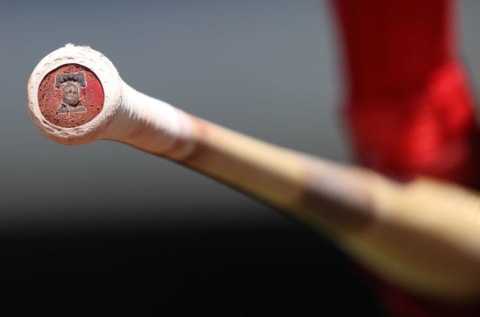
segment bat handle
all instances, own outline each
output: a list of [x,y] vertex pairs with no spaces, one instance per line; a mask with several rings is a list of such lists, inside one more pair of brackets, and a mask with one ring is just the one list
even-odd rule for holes
[[190,123],[191,119],[190,115],[171,105],[158,99],[149,96],[136,90],[123,81],[121,81],[121,101],[120,106],[115,118],[104,132],[97,138],[102,139],[109,139],[125,143],[152,154],[169,158],[180,157],[186,155],[191,147],[194,135]]

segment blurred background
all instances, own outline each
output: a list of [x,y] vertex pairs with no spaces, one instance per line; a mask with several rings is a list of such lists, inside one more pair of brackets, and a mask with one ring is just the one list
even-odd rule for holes
[[[26,83],[34,67],[45,55],[69,42],[90,46],[106,55],[116,66],[124,80],[139,90],[198,116],[275,144],[342,162],[349,161],[349,152],[339,113],[343,93],[335,27],[328,0],[255,0],[97,1],[87,0],[63,2],[47,1],[2,1],[0,5],[1,75],[2,115],[0,119],[0,232],[3,255],[3,301],[0,308],[12,315],[24,312],[102,315],[125,311],[141,315],[158,314],[168,309],[179,312],[215,312],[229,316],[291,312],[359,311],[382,314],[371,289],[342,254],[327,241],[259,202],[201,175],[173,163],[113,142],[102,142],[76,147],[58,145],[42,136],[31,123],[26,104]],[[462,53],[475,87],[480,85],[479,44],[477,22],[480,2],[465,0],[458,3]]]

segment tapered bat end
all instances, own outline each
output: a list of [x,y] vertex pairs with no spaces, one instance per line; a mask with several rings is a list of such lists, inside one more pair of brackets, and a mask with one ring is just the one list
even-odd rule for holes
[[72,145],[92,142],[100,137],[103,131],[107,128],[118,108],[121,96],[121,80],[113,64],[102,54],[86,46],[76,46],[72,44],[67,45],[51,53],[42,59],[33,71],[28,83],[27,96],[30,113],[33,120],[42,133],[51,139],[59,143]]

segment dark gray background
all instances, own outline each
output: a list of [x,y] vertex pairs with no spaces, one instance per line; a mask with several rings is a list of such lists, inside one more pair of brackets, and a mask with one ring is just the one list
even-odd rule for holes
[[[284,220],[262,204],[207,178],[168,161],[140,152],[124,145],[105,141],[77,147],[68,147],[56,144],[42,136],[32,124],[26,106],[26,83],[32,70],[42,57],[68,42],[92,46],[111,59],[124,79],[135,88],[201,117],[268,141],[298,150],[340,161],[348,161],[348,149],[338,111],[342,92],[335,30],[328,1],[312,0],[249,0],[101,1],[84,0],[64,2],[44,1],[3,1],[0,5],[0,55],[2,110],[0,121],[0,227],[25,227],[49,224],[146,223],[181,224],[185,222],[211,224],[246,222],[273,222]],[[479,2],[470,0],[460,2],[460,28],[462,53],[477,86],[480,73],[478,23]]]
[[[41,135],[29,118],[26,102],[26,84],[32,70],[45,55],[69,42],[92,46],[111,59],[124,79],[135,88],[201,117],[265,140],[297,150],[343,162],[349,161],[349,152],[339,114],[339,107],[343,93],[334,23],[327,0],[280,0],[58,1],[17,1],[0,1],[0,91],[2,112],[0,118],[0,297],[0,314],[7,316],[43,315],[76,316],[157,316],[171,310],[175,316],[205,314],[210,316],[269,315],[317,315],[335,311],[332,315],[381,315],[380,298],[352,261],[327,240],[290,221],[271,208],[193,171],[121,144],[105,141],[77,147],[68,147],[54,143]],[[478,20],[480,1],[459,1],[459,25],[461,54],[471,73],[475,91],[480,85],[480,45]]]

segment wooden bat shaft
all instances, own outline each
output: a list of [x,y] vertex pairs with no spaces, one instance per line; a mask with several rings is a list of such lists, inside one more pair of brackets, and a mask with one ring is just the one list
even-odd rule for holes
[[[101,54],[87,47],[68,45],[44,57],[34,70],[28,84],[28,102],[31,116],[40,131],[53,140],[66,144],[80,144],[102,139],[109,139],[129,144],[144,151],[170,159],[224,182],[279,208],[291,217],[303,222],[332,239],[348,253],[385,278],[420,295],[456,302],[475,301],[480,295],[480,247],[479,222],[480,200],[477,195],[462,188],[427,180],[421,180],[406,184],[395,183],[371,171],[352,166],[341,165],[270,144],[228,129],[186,113],[168,104],[140,93],[123,82],[111,62]],[[73,90],[81,97],[69,97]]]

